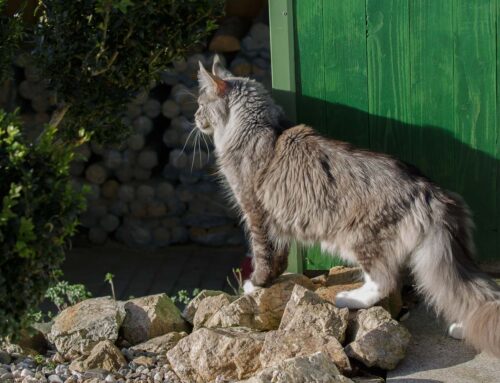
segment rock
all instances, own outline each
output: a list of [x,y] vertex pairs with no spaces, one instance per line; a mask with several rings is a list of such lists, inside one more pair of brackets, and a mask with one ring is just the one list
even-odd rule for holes
[[361,268],[357,267],[336,266],[330,269],[328,275],[327,274],[326,279],[325,286],[348,284],[362,281],[362,273]]
[[355,316],[350,324],[349,332],[350,336],[350,340],[356,340],[361,338],[368,332],[372,330],[385,323],[392,322],[390,313],[383,308],[379,306],[375,306],[368,309],[361,310],[357,311]]
[[0,350],[0,364],[6,364],[4,365],[10,364],[11,360],[11,356],[7,352]]
[[356,289],[362,286],[364,282],[354,282],[356,283],[340,284],[338,285],[322,286],[316,289],[315,292],[317,295],[333,304],[335,304],[336,299],[336,295],[340,292],[344,291],[348,291]]
[[153,358],[146,356],[142,355],[133,359],[133,363],[137,364],[135,365],[140,365],[148,367],[150,367],[154,365],[154,361]]
[[[45,354],[47,350],[47,345],[46,336],[47,332],[44,333],[37,328],[34,324],[29,329],[21,331],[20,336],[16,343],[18,345],[24,349],[30,349],[35,351],[40,354]],[[43,324],[39,324],[41,328],[47,330],[43,326]],[[50,332],[50,328],[49,326],[48,332]]]
[[196,297],[191,300],[185,308],[182,314],[185,320],[192,324],[193,324],[194,317],[199,305],[203,299],[210,296],[214,296],[222,294],[226,294],[222,291],[216,290],[202,290]]
[[305,331],[313,333],[329,335],[335,337],[340,343],[344,342],[348,322],[349,310],[345,308],[339,309],[331,303],[321,298],[315,293],[300,286],[295,286],[285,309],[279,328],[280,330],[291,331]]
[[170,332],[170,333],[157,337],[151,339],[147,341],[134,346],[129,349],[136,353],[142,353],[146,355],[165,354],[171,349],[183,338],[187,336],[187,333],[183,332]]
[[133,299],[125,302],[126,315],[121,329],[123,334],[124,339],[134,345],[164,334],[175,331],[183,331],[187,329],[186,323],[182,318],[178,309],[169,297],[165,294],[159,294]]
[[102,297],[85,300],[62,311],[55,319],[48,338],[56,347],[61,354],[76,353],[87,355],[94,346],[101,341],[108,340],[112,342],[117,341],[119,329],[125,317],[125,311],[122,304],[108,297]]
[[319,351],[323,352],[343,373],[351,371],[351,366],[348,358],[340,342],[333,336],[314,331],[312,332],[306,330],[298,331],[294,330],[290,331],[276,330],[278,331],[271,331],[266,334],[265,341],[260,356],[260,360],[263,367],[268,367],[276,364],[285,359],[301,356],[305,356]]
[[351,383],[353,381],[341,375],[335,366],[324,353],[319,352],[311,355],[303,356],[287,359],[271,367],[264,369],[255,376],[251,378],[237,383]]
[[211,329],[201,328],[179,341],[177,345],[166,354],[172,368],[183,383],[196,383],[211,382],[219,377],[226,379],[242,379],[250,376],[261,368],[259,357],[264,341],[265,334],[244,328]]
[[207,297],[201,301],[195,314],[193,321],[194,329],[197,329],[204,326],[207,321],[217,312],[223,307],[228,305],[234,301],[235,297],[230,295],[226,293],[221,294]]
[[404,358],[408,344],[410,340],[410,334],[407,329],[391,318],[390,314],[381,307],[377,306],[366,310],[359,310],[353,324],[353,333],[354,341],[347,345],[345,349],[348,356],[360,361],[369,367],[376,366],[383,369],[390,370],[395,368],[399,361]]
[[120,351],[111,341],[107,340],[99,342],[91,351],[90,354],[86,359],[73,361],[69,367],[72,370],[82,372],[93,369],[101,369],[112,372],[117,371],[122,367],[127,365],[127,363]]
[[207,327],[236,327],[241,326],[264,331],[269,330],[274,330],[278,328],[286,305],[292,293],[294,286],[298,284],[306,288],[314,289],[314,284],[306,277],[299,274],[286,274],[279,277],[270,287],[258,289],[247,295],[241,297],[230,304],[223,307],[208,320],[205,325]]
[[57,375],[53,374],[49,376],[48,377],[48,382],[51,383],[63,383],[63,380]]

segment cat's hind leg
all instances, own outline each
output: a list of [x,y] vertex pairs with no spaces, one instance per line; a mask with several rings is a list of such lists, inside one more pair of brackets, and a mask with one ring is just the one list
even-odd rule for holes
[[383,298],[382,290],[379,284],[373,280],[369,274],[364,273],[364,284],[359,288],[353,290],[340,292],[336,296],[336,300],[335,302],[337,307],[346,307],[350,309],[358,309],[367,308],[372,306]]
[[393,266],[393,269],[381,259],[367,258],[357,259],[363,271],[364,279],[364,283],[360,288],[348,291],[344,291],[337,294],[336,299],[336,305],[339,307],[346,307],[350,309],[357,309],[368,308],[374,305],[382,299],[389,295],[389,293],[395,289],[397,285],[398,270]]

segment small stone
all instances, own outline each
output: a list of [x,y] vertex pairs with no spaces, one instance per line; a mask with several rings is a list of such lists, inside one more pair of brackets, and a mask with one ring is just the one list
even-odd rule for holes
[[225,327],[236,327],[241,326],[264,331],[278,329],[287,303],[290,298],[293,289],[295,285],[299,285],[309,289],[314,289],[314,284],[305,276],[298,274],[286,274],[281,276],[269,288],[261,288],[239,298],[230,304],[223,307],[218,311],[206,322],[205,326],[210,328]]
[[110,374],[106,376],[105,381],[105,382],[112,383],[116,382],[116,380],[113,375]]
[[25,368],[21,371],[20,375],[21,377],[34,376],[35,374],[33,372],[26,368]]
[[159,294],[133,299],[125,302],[126,315],[121,330],[125,339],[134,345],[164,334],[175,331],[183,331],[187,329],[186,323],[182,317],[179,310],[172,301],[166,294]]
[[64,382],[61,378],[60,376],[53,374],[48,377],[48,382],[51,383],[62,383]]
[[408,344],[410,340],[410,334],[407,329],[391,318],[390,314],[379,306],[364,310],[359,310],[353,325],[353,331],[354,341],[347,345],[345,349],[348,356],[360,361],[369,367],[376,366],[383,369],[388,370],[394,369],[400,361],[404,358]]
[[157,354],[161,354],[165,355],[171,349],[183,338],[188,334],[184,332],[170,332],[170,333],[157,337],[151,339],[147,341],[134,346],[129,349],[135,353],[143,353],[147,355]]
[[112,342],[116,341],[118,337],[118,331],[122,323],[125,316],[125,311],[122,304],[108,297],[102,297],[85,300],[62,311],[55,319],[48,338],[56,347],[60,353],[65,354],[72,352],[87,355],[94,346],[101,341],[108,340]]
[[326,278],[326,286],[337,285],[348,284],[362,281],[362,272],[360,267],[356,267],[337,266],[330,269],[328,274]]
[[176,375],[184,382],[197,383],[210,382],[220,375],[228,379],[241,379],[250,376],[261,368],[261,364],[259,358],[259,354],[263,346],[265,334],[244,328],[237,328],[213,329],[201,328],[179,341],[177,345],[167,353],[169,362]]
[[296,285],[286,306],[280,325],[280,330],[291,331],[291,330],[306,331],[329,335],[335,337],[340,343],[344,342],[348,322],[349,310],[345,308],[341,310],[331,303],[321,298],[315,293],[300,286]]
[[221,294],[207,297],[201,301],[195,314],[193,321],[194,329],[197,329],[204,326],[207,321],[217,312],[223,307],[228,305],[234,301],[237,298],[226,293]]
[[140,356],[138,357],[133,359],[133,362],[137,365],[142,366],[149,367],[154,365],[154,361],[153,358],[145,356]]
[[265,342],[260,354],[260,359],[263,367],[269,367],[276,364],[285,359],[301,356],[305,356],[319,351],[323,352],[337,367],[342,373],[351,372],[351,365],[342,345],[334,336],[319,332],[304,330],[294,330],[288,331],[278,330],[276,331],[271,331],[266,334]]
[[65,360],[61,353],[57,352],[52,356],[51,360],[55,363],[61,364],[65,362]]
[[117,347],[111,341],[101,341],[91,351],[90,355],[85,360],[76,360],[71,363],[70,369],[81,372],[93,369],[102,369],[108,371],[116,371],[127,364],[125,359]]
[[9,364],[11,361],[11,357],[7,352],[0,350],[0,364]]
[[351,383],[353,381],[341,375],[336,367],[325,354],[320,352],[310,355],[297,357],[284,360],[277,364],[261,371],[253,377],[237,383]]
[[189,323],[193,324],[194,317],[199,305],[206,297],[215,296],[222,294],[226,294],[222,291],[216,290],[203,290],[187,304],[182,314],[182,315]]

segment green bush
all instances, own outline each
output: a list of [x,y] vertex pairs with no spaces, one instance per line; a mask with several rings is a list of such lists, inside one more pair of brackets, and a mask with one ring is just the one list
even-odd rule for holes
[[0,0],[0,85],[11,75],[12,60],[19,43],[23,36],[23,30],[21,18],[21,13],[17,13],[12,16],[8,16],[3,13],[5,8],[6,2],[5,0]]
[[57,141],[55,137],[56,128],[47,128],[36,144],[27,144],[21,134],[19,122],[15,115],[6,113],[0,110],[0,195],[1,200],[0,214],[0,336],[13,335],[26,326],[31,311],[35,310],[42,300],[48,287],[56,282],[69,238],[74,232],[77,224],[77,216],[84,208],[84,197],[82,191],[76,191],[71,184],[68,169],[73,156],[73,147]]
[[214,21],[222,12],[223,0],[161,0],[149,1],[115,0],[83,0],[70,2],[63,0],[40,0],[41,17],[35,28],[35,43],[34,60],[57,91],[58,99],[66,106],[70,106],[65,115],[63,129],[71,138],[82,128],[93,134],[93,138],[102,141],[114,141],[122,137],[126,131],[120,121],[126,104],[136,92],[147,88],[174,59],[184,55],[197,44],[204,40],[215,27]]

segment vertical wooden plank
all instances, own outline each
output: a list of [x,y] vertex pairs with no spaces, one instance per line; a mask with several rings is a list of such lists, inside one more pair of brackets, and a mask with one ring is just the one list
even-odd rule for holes
[[323,3],[324,46],[323,44],[325,67],[325,81],[326,121],[325,132],[334,138],[350,142],[357,146],[368,147],[369,143],[368,105],[366,44],[366,27],[365,0],[330,0]]
[[496,107],[497,117],[495,129],[496,131],[496,137],[495,141],[496,149],[495,163],[497,172],[496,187],[497,205],[496,214],[497,218],[496,227],[493,234],[496,239],[494,256],[497,261],[500,260],[500,59],[499,55],[500,53],[498,44],[500,41],[500,0],[497,0],[496,5],[496,71]]
[[[295,57],[295,35],[294,31],[295,25],[294,9],[293,0],[274,0],[269,5],[270,30],[273,97],[282,105],[288,118],[292,121],[296,121],[297,116],[296,101],[296,80]],[[288,258],[288,266],[287,271],[295,273],[302,273],[305,254],[304,248],[294,241],[291,246]]]
[[302,123],[307,123],[319,130],[323,130],[325,126],[324,87],[324,75],[325,71],[323,45],[323,0],[295,0],[294,4],[296,32],[296,64],[298,61],[297,76],[297,81],[299,85],[297,103],[298,120]]
[[296,85],[295,73],[294,32],[294,25],[293,0],[274,0],[269,5],[270,36],[271,48],[272,78],[273,96],[278,103],[283,107],[288,118],[292,121],[296,121],[296,97],[295,93]]
[[473,2],[465,0],[455,0],[454,6],[455,18],[455,112],[457,116],[455,123],[456,135],[460,142],[457,148],[456,162],[457,170],[457,187],[471,207],[474,214],[477,228],[476,240],[481,258],[485,259],[495,256],[496,240],[494,234],[497,224],[496,157],[497,151],[496,138],[496,49],[496,0],[477,0]]
[[454,166],[455,142],[454,134],[455,114],[453,108],[454,95],[453,91],[454,73],[453,40],[453,0],[415,0],[409,2],[410,24],[410,47],[411,121],[412,125],[410,135],[412,142],[414,163],[428,176],[445,188],[453,188],[456,175]]
[[366,4],[367,24],[368,92],[370,119],[370,145],[373,149],[390,153],[403,160],[412,162],[410,133],[403,123],[410,121],[410,85],[408,80],[410,76],[409,51],[409,15],[408,0],[367,0]]

